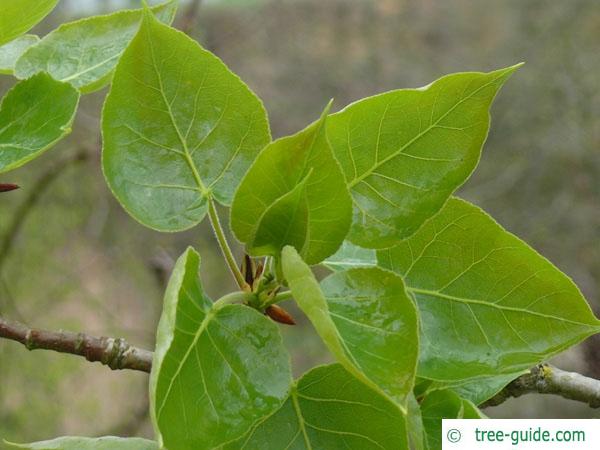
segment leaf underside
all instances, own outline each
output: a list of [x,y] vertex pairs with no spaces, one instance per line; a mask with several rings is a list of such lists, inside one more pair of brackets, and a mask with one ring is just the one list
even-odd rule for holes
[[[47,35],[38,43],[26,51],[18,61],[14,74],[19,78],[26,78],[43,70],[59,81],[68,82],[83,92],[89,92],[99,89],[108,84],[119,59],[137,31],[142,17],[142,9],[135,10],[123,10],[111,14],[91,17],[63,24]],[[177,5],[175,1],[171,0],[151,9],[158,19],[166,23],[171,23],[174,17]]]
[[88,438],[80,437],[63,437],[52,440],[26,444],[16,444],[7,442],[8,448],[36,450],[159,450],[159,445],[155,442],[138,438],[121,438],[111,437]]
[[0,74],[12,74],[16,63],[20,56],[30,47],[40,41],[36,35],[27,34],[19,37],[1,46],[0,47]]

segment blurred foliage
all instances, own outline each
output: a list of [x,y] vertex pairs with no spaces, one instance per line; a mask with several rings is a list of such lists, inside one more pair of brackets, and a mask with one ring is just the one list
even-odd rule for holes
[[[598,89],[600,13],[597,0],[523,0],[438,2],[433,0],[283,0],[241,2],[207,2],[200,7],[195,37],[224,60],[265,100],[275,137],[297,131],[316,118],[332,96],[338,109],[359,98],[391,89],[422,86],[446,73],[468,70],[490,70],[523,61],[527,62],[503,89],[494,107],[491,132],[479,168],[460,193],[492,213],[502,225],[525,239],[576,280],[595,309],[600,311],[600,93]],[[234,288],[231,278],[221,261],[208,224],[181,234],[160,234],[143,228],[125,214],[109,194],[100,171],[99,113],[106,90],[84,98],[71,136],[32,164],[2,176],[2,181],[22,184],[22,190],[1,196],[0,209],[0,243],[37,180],[49,170],[58,172],[27,216],[0,268],[0,314],[40,327],[80,330],[101,335],[123,336],[135,345],[151,348],[167,268],[189,243],[202,253],[202,277],[214,298]],[[33,440],[71,433],[83,435],[118,434],[151,435],[145,411],[147,375],[130,372],[113,373],[74,357],[43,352],[28,352],[18,344],[0,340],[0,436],[16,440]],[[486,411],[491,417],[600,417],[599,413],[582,405],[544,396],[529,396]],[[286,340],[293,349],[296,374],[330,358],[299,311],[291,307],[300,326],[282,328]],[[36,30],[42,34],[70,18],[130,5],[136,2],[66,1]],[[560,359],[563,368],[600,376],[600,368],[591,363],[599,358],[600,345],[591,340]],[[83,150],[90,155],[87,161],[65,164],[69,157]],[[0,80],[2,93],[14,82],[8,76]]]

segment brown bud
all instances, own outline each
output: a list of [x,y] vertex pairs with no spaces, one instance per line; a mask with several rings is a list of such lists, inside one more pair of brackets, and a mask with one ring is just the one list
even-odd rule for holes
[[19,187],[18,185],[10,183],[5,183],[7,184],[0,183],[0,192],[7,192],[18,189]]
[[295,322],[292,316],[284,309],[276,305],[271,305],[265,309],[265,314],[269,317],[276,322],[289,325],[295,325]]
[[250,257],[250,256],[246,254],[245,253],[244,258],[242,265],[242,271],[245,280],[248,285],[252,286],[254,279],[254,262]]

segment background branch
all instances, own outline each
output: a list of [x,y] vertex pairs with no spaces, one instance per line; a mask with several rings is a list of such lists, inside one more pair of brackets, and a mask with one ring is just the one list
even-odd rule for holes
[[593,408],[600,408],[600,380],[584,376],[580,374],[572,372],[568,372],[546,364],[541,364],[531,369],[529,373],[521,376],[509,383],[506,387],[493,397],[480,406],[482,407],[497,406],[512,397],[519,397],[522,395],[531,393],[550,394],[558,395],[564,398],[586,403]]
[[99,362],[115,370],[128,369],[146,372],[150,373],[152,362],[152,352],[134,347],[121,338],[96,337],[81,333],[76,333],[65,331],[50,331],[30,328],[21,323],[10,321],[0,317],[0,338],[6,338],[21,343],[29,350],[42,349],[82,356],[91,362]]
[[[114,370],[127,369],[150,372],[152,364],[153,352],[132,346],[120,338],[96,337],[81,333],[32,329],[21,323],[7,320],[0,316],[0,337],[16,341],[22,344],[29,350],[42,349],[82,356],[91,362],[100,362]],[[481,407],[488,407],[500,405],[511,397],[519,397],[525,394],[534,393],[558,395],[564,398],[586,403],[593,408],[600,408],[600,381],[574,372],[568,372],[546,364],[541,364],[531,369],[530,372],[515,379],[497,394],[482,404]]]

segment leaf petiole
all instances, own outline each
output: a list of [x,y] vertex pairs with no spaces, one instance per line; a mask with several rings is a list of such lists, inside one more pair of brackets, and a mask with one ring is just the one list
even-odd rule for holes
[[247,291],[250,289],[237,265],[235,258],[228,243],[217,212],[213,199],[209,197],[208,204],[208,213],[211,225],[218,242],[223,255],[228,266],[238,285],[242,290]]

